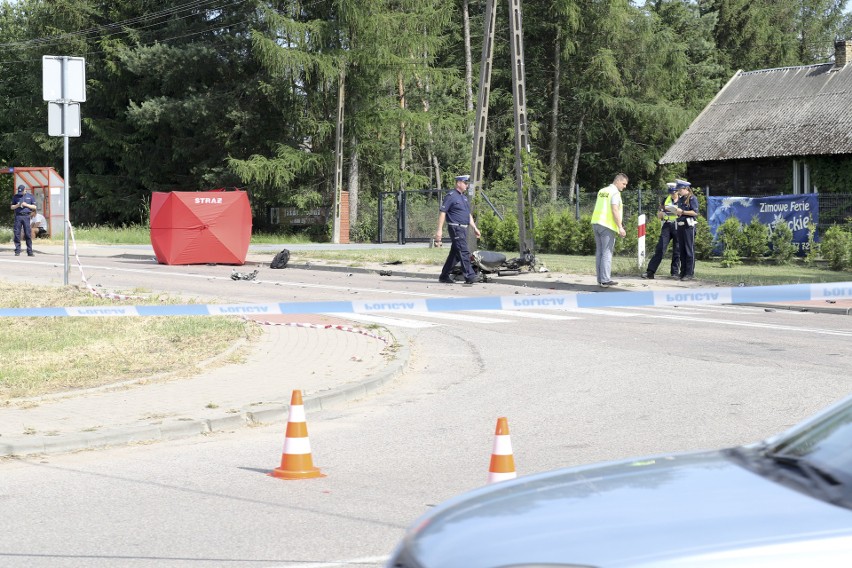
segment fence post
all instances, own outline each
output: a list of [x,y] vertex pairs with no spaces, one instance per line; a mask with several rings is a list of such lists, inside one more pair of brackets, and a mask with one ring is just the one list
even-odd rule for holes
[[384,226],[383,218],[384,208],[383,204],[385,192],[379,192],[378,209],[378,216],[377,239],[377,244],[383,244]]
[[579,221],[580,217],[580,188],[579,183],[575,183],[575,193],[576,197],[575,202],[575,220]]

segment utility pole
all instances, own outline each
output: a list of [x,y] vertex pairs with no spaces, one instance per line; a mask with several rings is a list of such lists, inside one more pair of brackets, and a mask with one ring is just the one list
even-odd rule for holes
[[[525,205],[523,186],[523,152],[529,153],[529,149],[525,87],[525,75],[522,28],[521,0],[508,0],[509,13],[510,48],[512,68],[515,137],[515,172],[516,180],[520,254],[531,248],[527,242]],[[489,99],[490,97],[496,17],[494,0],[486,0],[484,36],[477,107],[473,135],[471,183],[469,191],[471,203],[482,182]],[[476,237],[469,233],[468,238],[470,250],[476,250]]]

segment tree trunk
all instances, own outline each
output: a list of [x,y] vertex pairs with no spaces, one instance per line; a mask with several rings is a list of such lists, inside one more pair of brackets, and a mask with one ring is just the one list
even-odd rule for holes
[[[428,158],[430,165],[434,168],[436,188],[442,188],[442,176],[441,167],[437,156],[434,152],[434,136],[431,118],[427,121],[428,143]],[[419,76],[415,74],[416,83],[419,90],[425,91],[426,95],[422,100],[423,109],[425,114],[429,117],[430,105],[429,99],[430,87],[428,83],[424,86]]]
[[554,57],[554,68],[551,119],[550,146],[550,202],[555,203],[557,199],[558,184],[561,171],[561,162],[558,156],[558,133],[559,101],[561,74],[561,39],[558,32],[557,35]]
[[[575,196],[574,190],[576,183],[577,173],[581,150],[582,144],[582,135],[584,116],[581,115],[578,123],[577,130],[576,146],[570,179],[569,200],[573,204]],[[579,201],[579,193],[576,197]]]

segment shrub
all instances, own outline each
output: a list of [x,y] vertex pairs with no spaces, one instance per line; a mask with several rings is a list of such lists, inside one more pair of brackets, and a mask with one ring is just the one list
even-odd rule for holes
[[727,267],[739,264],[740,251],[742,250],[744,239],[740,222],[734,217],[730,217],[721,224],[717,230],[716,241],[720,246],[722,250],[722,266]]
[[493,237],[494,241],[494,249],[500,251],[515,251],[519,250],[519,228],[517,219],[513,216],[507,215],[504,220],[498,223],[495,229]]
[[713,245],[713,237],[707,220],[703,217],[699,216],[697,220],[695,240],[695,257],[699,260],[709,260],[713,255],[714,246]]
[[13,229],[6,227],[0,227],[0,242],[6,243],[12,241],[13,237]]
[[792,241],[793,237],[793,233],[786,222],[778,222],[775,226],[770,238],[770,243],[772,251],[770,256],[780,265],[789,264],[797,252],[797,247]]
[[742,237],[743,247],[742,251],[744,256],[751,259],[759,260],[766,256],[769,251],[769,230],[767,226],[760,222],[756,215],[754,216],[749,224],[743,228]]
[[828,262],[830,269],[839,271],[852,268],[852,233],[841,226],[836,225],[829,228],[826,232],[821,244],[821,251],[823,256]]
[[820,257],[820,243],[816,242],[815,237],[816,231],[816,227],[811,217],[811,222],[808,227],[808,240],[806,246],[806,253],[804,260],[805,265],[810,266],[814,266]]

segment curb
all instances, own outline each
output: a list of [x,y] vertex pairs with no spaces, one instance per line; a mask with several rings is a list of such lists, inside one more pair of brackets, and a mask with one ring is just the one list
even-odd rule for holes
[[[166,420],[156,424],[122,426],[53,436],[46,435],[27,437],[23,439],[6,441],[0,436],[0,459],[17,458],[33,455],[59,454],[83,450],[92,450],[124,445],[142,444],[179,439],[248,427],[270,424],[286,420],[289,410],[289,404],[265,403],[256,403],[243,407],[241,411],[203,419],[181,418]],[[385,369],[358,383],[337,388],[330,388],[315,395],[304,397],[305,412],[324,410],[340,404],[361,398],[378,390],[401,374],[410,357],[407,338],[403,337],[396,344],[396,355]]]
[[[385,269],[378,269],[332,265],[292,264],[288,264],[284,269],[312,270],[345,273],[372,274],[383,277],[392,276],[433,280],[437,280],[432,274],[400,271],[393,270],[392,265]],[[489,282],[496,282],[508,285],[534,289],[565,290],[602,293],[624,291],[617,289],[602,289],[595,285],[577,284],[572,284],[561,282],[543,282],[523,279],[520,275],[503,277],[497,276],[489,276]],[[772,309],[840,315],[852,315],[852,308],[813,307],[809,306],[778,304],[744,303],[740,305]],[[247,260],[244,266],[263,267],[268,267],[268,261]],[[120,254],[115,257],[141,259],[150,259],[149,255]],[[384,276],[379,273],[386,270],[390,273]]]

